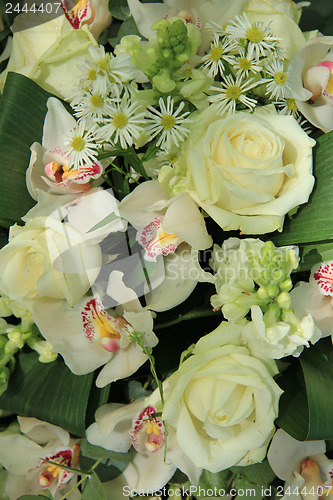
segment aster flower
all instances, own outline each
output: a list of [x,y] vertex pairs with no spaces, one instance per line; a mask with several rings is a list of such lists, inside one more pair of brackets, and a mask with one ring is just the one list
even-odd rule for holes
[[247,56],[243,47],[238,47],[239,56],[234,59],[233,67],[236,71],[236,76],[245,77],[249,77],[249,73],[256,73],[260,72],[263,68],[262,64],[258,60],[252,56],[252,57]]
[[202,59],[203,63],[202,66],[203,69],[208,69],[209,76],[215,76],[218,72],[222,76],[224,72],[225,68],[223,61],[226,61],[227,63],[234,64],[235,60],[235,56],[230,55],[227,53],[235,48],[234,44],[231,44],[229,40],[225,39],[221,41],[219,36],[215,34],[208,53]]
[[180,142],[184,141],[190,132],[189,129],[183,126],[184,123],[188,123],[192,121],[187,118],[190,112],[186,112],[180,115],[180,113],[186,104],[182,101],[175,112],[173,111],[174,105],[174,100],[168,95],[166,105],[162,98],[159,99],[159,106],[161,111],[159,111],[155,108],[151,106],[147,106],[149,111],[148,115],[148,119],[150,123],[146,129],[146,130],[150,135],[151,133],[150,140],[161,134],[157,142],[157,146],[159,146],[163,149],[165,148],[169,149],[174,144],[178,147]]
[[291,98],[283,98],[279,100],[272,103],[278,108],[280,114],[285,115],[290,115],[294,116],[295,119],[298,119],[300,115],[299,112],[295,99]]
[[83,120],[73,127],[73,128],[65,138],[65,143],[69,150],[70,160],[68,166],[77,169],[84,166],[91,166],[96,160],[98,146],[94,128],[91,128],[86,132],[86,124]]
[[267,52],[275,51],[279,41],[279,39],[273,35],[269,28],[263,26],[263,23],[259,22],[251,22],[245,13],[239,16],[235,16],[235,20],[230,21],[230,24],[227,25],[225,31],[228,34],[228,38],[232,41],[239,40],[243,40],[247,41],[247,55],[251,58],[253,53],[257,59],[267,56]]
[[120,141],[121,147],[125,149],[133,144],[134,140],[138,139],[143,130],[143,126],[145,122],[144,117],[144,112],[140,112],[141,108],[137,103],[124,102],[118,103],[111,107],[109,113],[109,118],[104,120],[104,124],[98,131],[98,137],[106,141],[112,141],[115,143]]
[[275,98],[278,99],[287,97],[291,90],[290,86],[288,84],[289,80],[289,76],[288,71],[284,71],[283,61],[276,59],[272,59],[265,65],[264,72],[266,73],[265,77],[267,82],[267,89],[266,94],[269,94],[269,97],[273,99]]
[[221,115],[225,112],[230,113],[234,113],[236,110],[236,104],[240,103],[251,109],[256,105],[257,101],[254,99],[247,96],[246,92],[255,87],[260,83],[253,80],[253,77],[243,82],[240,75],[237,76],[235,81],[232,75],[227,75],[221,83],[222,87],[217,87],[213,86],[209,89],[218,93],[210,96],[208,98],[210,102],[215,104],[215,106]]
[[82,92],[79,100],[77,99],[71,103],[72,106],[75,112],[75,116],[79,119],[85,119],[94,118],[98,121],[102,121],[103,117],[109,115],[112,109],[112,105],[115,100],[104,96],[100,93],[91,91],[92,92]]

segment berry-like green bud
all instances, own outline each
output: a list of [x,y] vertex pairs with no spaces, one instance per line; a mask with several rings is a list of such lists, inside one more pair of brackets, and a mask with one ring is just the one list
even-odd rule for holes
[[292,280],[289,278],[288,278],[281,283],[279,285],[280,290],[283,291],[287,292],[290,291],[293,285],[292,284]]
[[284,280],[285,278],[285,276],[282,270],[280,269],[275,269],[272,273],[272,278],[274,281],[278,283]]
[[261,255],[264,262],[268,264],[269,263],[273,260],[275,253],[275,246],[272,241],[266,241],[264,246],[261,251]]
[[261,299],[267,299],[268,297],[268,293],[266,287],[261,286],[257,291],[258,297]]
[[279,291],[279,287],[275,284],[269,284],[267,288],[267,292],[269,297],[274,298],[277,294],[278,296]]
[[290,308],[291,304],[291,297],[289,293],[287,292],[282,292],[278,295],[277,299],[277,303],[281,309],[285,309],[286,310]]

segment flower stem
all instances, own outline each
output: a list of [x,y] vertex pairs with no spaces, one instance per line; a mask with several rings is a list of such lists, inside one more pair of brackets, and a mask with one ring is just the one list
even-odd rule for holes
[[154,325],[154,329],[158,330],[172,326],[181,322],[199,318],[204,317],[208,317],[213,316],[218,317],[219,313],[219,311],[214,311],[211,309],[200,308],[181,315],[181,314],[172,320],[166,322],[162,322],[158,324]]

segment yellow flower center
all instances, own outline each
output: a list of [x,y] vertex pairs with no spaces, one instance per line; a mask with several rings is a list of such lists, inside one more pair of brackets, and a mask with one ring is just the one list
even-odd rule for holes
[[176,162],[178,158],[178,156],[177,155],[173,153],[169,153],[168,156],[168,161],[172,164],[176,163]]
[[95,80],[97,75],[96,70],[92,69],[91,68],[88,72],[88,79],[91,80]]
[[128,121],[128,119],[126,115],[123,113],[121,112],[117,114],[114,117],[112,122],[115,127],[120,129],[125,127]]
[[164,129],[169,130],[173,128],[176,122],[176,119],[171,115],[166,115],[162,117],[161,121],[161,125]]
[[98,64],[98,65],[102,70],[107,71],[108,67],[108,62],[107,58],[106,58],[99,60],[97,64]]
[[277,85],[284,85],[287,83],[288,79],[286,73],[282,72],[277,72],[274,76],[274,80]]
[[84,150],[85,143],[84,139],[80,136],[76,136],[72,139],[71,146],[74,151],[81,151],[83,148]]
[[257,43],[261,42],[264,38],[264,34],[263,30],[256,26],[250,26],[252,27],[247,30],[246,35],[248,40],[253,43]]
[[239,59],[239,66],[241,70],[250,70],[252,65],[251,61],[250,61],[245,57],[243,57]]
[[289,110],[293,111],[297,111],[297,109],[298,109],[296,104],[295,99],[289,98],[287,98],[287,106]]
[[223,50],[221,46],[217,46],[213,48],[209,51],[210,58],[212,61],[217,61],[221,58],[223,54]]
[[91,103],[95,108],[99,108],[103,106],[104,101],[102,97],[98,95],[94,95],[92,96],[91,97]]
[[241,88],[237,85],[230,85],[226,90],[226,95],[228,99],[233,100],[237,100],[241,96],[242,92]]

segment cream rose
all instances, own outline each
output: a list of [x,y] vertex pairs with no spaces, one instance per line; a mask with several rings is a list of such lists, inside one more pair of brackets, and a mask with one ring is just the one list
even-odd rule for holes
[[15,225],[10,230],[9,243],[0,250],[0,292],[23,305],[29,310],[31,309],[31,301],[44,297],[59,299],[65,299],[73,306],[88,290],[98,274],[101,266],[101,251],[99,245],[91,241],[86,241],[83,235],[68,223],[63,223],[52,217],[30,219],[24,227]]
[[79,78],[80,73],[77,64],[77,58],[88,56],[88,47],[92,44],[97,46],[97,42],[86,26],[82,29],[74,29],[64,15],[47,22],[47,14],[36,14],[41,18],[31,17],[28,13],[17,16],[13,25],[14,32],[11,53],[7,67],[0,75],[0,89],[4,86],[8,71],[20,73],[35,81],[40,86],[58,97],[65,98],[71,93]]
[[175,170],[164,166],[158,179],[174,191],[186,190],[199,205],[225,230],[239,230],[247,234],[261,234],[282,229],[285,214],[298,205],[307,201],[313,187],[314,181],[312,174],[312,148],[315,143],[302,129],[293,117],[263,112],[255,116],[245,112],[236,112],[233,116],[222,118],[212,106],[198,115],[192,126],[192,132],[182,149],[182,153]]
[[194,463],[197,467],[216,472],[226,469],[234,465],[247,465],[261,461],[265,456],[267,445],[274,431],[274,421],[278,414],[278,400],[282,392],[272,377],[277,372],[275,362],[267,360],[263,361],[252,356],[247,348],[241,345],[242,326],[223,322],[216,330],[200,339],[193,351],[193,355],[182,363],[179,368],[168,380],[168,389],[162,417],[165,422],[176,429],[176,436],[179,447]]

